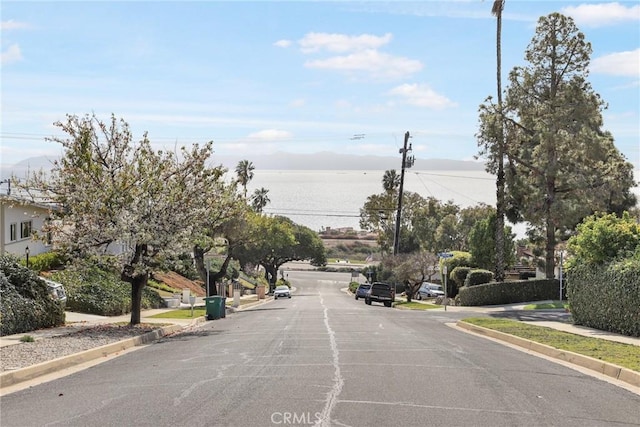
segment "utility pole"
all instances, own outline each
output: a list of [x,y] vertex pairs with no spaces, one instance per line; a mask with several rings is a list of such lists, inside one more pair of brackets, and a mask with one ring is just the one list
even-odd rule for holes
[[402,161],[401,176],[399,190],[398,202],[394,238],[393,252],[394,256],[398,254],[399,250],[400,236],[400,227],[402,206],[404,177],[405,173],[405,168],[409,168],[414,165],[415,158],[412,156],[407,157],[407,153],[412,150],[411,143],[407,149],[407,146],[410,135],[408,130],[405,135],[403,148],[398,151],[402,154]]

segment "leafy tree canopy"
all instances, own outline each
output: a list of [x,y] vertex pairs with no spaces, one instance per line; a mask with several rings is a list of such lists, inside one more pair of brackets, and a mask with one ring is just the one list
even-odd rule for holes
[[629,257],[636,253],[640,253],[640,225],[626,212],[620,217],[614,214],[597,214],[587,217],[577,228],[577,234],[569,239],[567,246],[571,257],[567,266],[578,264],[602,264],[622,258]]
[[79,257],[95,254],[117,253],[115,259],[123,280],[132,284],[132,324],[139,324],[142,289],[146,284],[151,270],[155,267],[159,255],[169,252],[182,252],[209,208],[201,200],[216,183],[222,174],[219,168],[210,168],[206,164],[212,153],[212,143],[183,147],[178,152],[154,150],[146,133],[136,142],[126,122],[113,116],[105,123],[94,114],[83,116],[68,115],[66,121],[54,123],[67,136],[50,139],[62,145],[64,152],[62,159],[55,162],[50,174],[36,173],[23,184],[24,189],[63,209],[52,210],[48,230],[54,232],[56,244]]
[[591,47],[572,19],[556,12],[540,18],[535,35],[525,52],[526,66],[515,67],[510,73],[502,117],[496,107],[489,102],[481,106],[479,140],[482,154],[488,158],[488,170],[495,172],[498,160],[494,147],[503,130],[506,138],[505,153],[508,163],[506,167],[506,214],[512,222],[526,221],[545,238],[546,276],[554,277],[554,254],[557,230],[570,230],[583,218],[597,210],[616,213],[635,204],[635,198],[630,191],[634,184],[631,165],[615,147],[613,136],[603,128],[602,112],[606,105],[587,80]]

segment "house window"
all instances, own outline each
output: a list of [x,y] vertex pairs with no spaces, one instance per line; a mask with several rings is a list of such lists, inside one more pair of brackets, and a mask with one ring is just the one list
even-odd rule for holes
[[23,221],[25,222],[21,222],[21,238],[27,238],[31,236],[32,225],[32,221]]
[[11,223],[10,226],[10,241],[16,241],[17,239],[17,224],[15,223]]

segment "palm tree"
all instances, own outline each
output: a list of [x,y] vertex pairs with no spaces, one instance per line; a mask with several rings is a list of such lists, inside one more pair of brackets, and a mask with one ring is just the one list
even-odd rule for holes
[[237,182],[241,184],[243,188],[243,193],[246,201],[247,195],[247,186],[254,176],[253,172],[255,168],[251,161],[245,160],[240,160],[238,164],[235,169],[237,176]]
[[394,192],[399,188],[400,184],[400,177],[397,173],[395,169],[390,170],[386,170],[382,180],[383,188],[386,193],[390,193]]
[[253,194],[252,199],[252,206],[256,212],[261,213],[263,209],[270,201],[267,195],[269,191],[263,187],[259,188],[261,189],[256,189]]
[[498,163],[497,168],[496,191],[496,215],[497,213],[495,234],[496,252],[495,280],[499,282],[504,281],[505,277],[504,271],[505,267],[504,240],[505,191],[504,157],[505,153],[504,124],[502,97],[501,70],[501,42],[502,20],[502,13],[504,8],[505,0],[494,0],[491,12],[497,18],[496,37],[496,52],[497,64],[496,68],[497,88],[497,95],[499,119],[499,129],[497,147],[497,157]]

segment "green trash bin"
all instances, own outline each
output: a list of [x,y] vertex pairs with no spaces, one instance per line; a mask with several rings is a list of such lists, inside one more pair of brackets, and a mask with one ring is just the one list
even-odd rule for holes
[[226,297],[220,297],[220,303],[219,301],[220,306],[219,311],[220,309],[220,316],[221,318],[225,318],[226,316]]
[[214,320],[218,319],[222,317],[223,310],[221,310],[224,298],[220,296],[212,296],[204,298],[205,301],[206,315],[207,320]]

